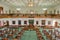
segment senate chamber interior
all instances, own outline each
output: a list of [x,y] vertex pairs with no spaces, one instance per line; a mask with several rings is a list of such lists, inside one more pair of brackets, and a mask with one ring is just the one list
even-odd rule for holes
[[60,40],[60,0],[0,0],[0,40]]

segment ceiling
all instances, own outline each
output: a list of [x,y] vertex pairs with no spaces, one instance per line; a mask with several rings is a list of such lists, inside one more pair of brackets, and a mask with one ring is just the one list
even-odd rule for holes
[[[60,3],[60,0],[32,0],[30,1],[34,3],[34,7],[37,6],[43,6],[41,7],[45,6],[47,7],[48,6],[52,6],[56,5]],[[24,6],[28,6],[28,4],[30,0],[2,0],[0,1],[5,2],[16,7],[17,7],[20,6],[18,7]]]
[[[60,0],[1,0],[0,2],[5,3],[5,4],[15,8],[25,9],[24,8],[28,10],[37,10],[37,11],[42,8],[49,8],[56,7],[54,6],[60,5]],[[34,6],[29,6],[30,1],[33,5]]]

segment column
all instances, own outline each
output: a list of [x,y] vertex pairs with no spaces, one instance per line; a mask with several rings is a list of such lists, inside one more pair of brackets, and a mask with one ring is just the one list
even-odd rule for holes
[[48,20],[46,20],[45,25],[48,25]]
[[27,20],[27,25],[29,25],[29,20]]
[[18,20],[16,20],[16,25],[18,25]]
[[41,27],[41,20],[39,20],[39,24]]
[[34,20],[34,25],[36,25],[36,20]]
[[9,21],[9,25],[12,25],[12,21],[10,19]]
[[24,20],[21,20],[21,25],[24,25]]

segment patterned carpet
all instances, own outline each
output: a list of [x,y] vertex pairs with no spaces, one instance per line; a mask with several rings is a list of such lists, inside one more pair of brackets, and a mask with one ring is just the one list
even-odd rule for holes
[[31,31],[27,30],[29,31],[25,31],[22,36],[21,39],[22,40],[37,40],[38,39],[35,31]]

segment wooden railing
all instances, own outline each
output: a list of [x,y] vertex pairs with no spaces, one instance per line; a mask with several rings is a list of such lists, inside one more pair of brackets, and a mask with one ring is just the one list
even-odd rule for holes
[[60,18],[60,14],[0,14],[0,18]]

